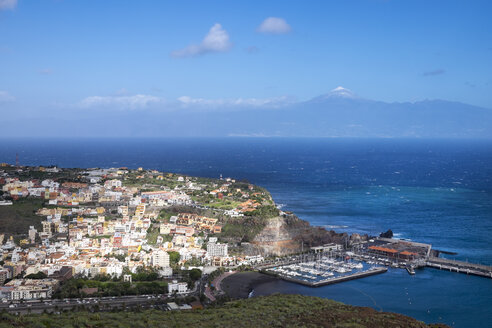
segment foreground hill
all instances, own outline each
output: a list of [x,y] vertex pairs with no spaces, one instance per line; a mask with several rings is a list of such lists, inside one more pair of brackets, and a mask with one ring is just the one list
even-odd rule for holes
[[33,314],[22,316],[9,315],[4,313],[0,315],[0,327],[106,327],[253,327],[402,327],[446,327],[442,325],[430,325],[399,314],[378,312],[371,308],[355,307],[332,301],[314,297],[295,295],[273,295],[265,297],[261,297],[231,302],[219,307],[202,310],[171,312],[148,310],[140,312],[102,312],[98,313],[76,312],[69,312],[58,315],[51,315],[45,314],[39,315]]

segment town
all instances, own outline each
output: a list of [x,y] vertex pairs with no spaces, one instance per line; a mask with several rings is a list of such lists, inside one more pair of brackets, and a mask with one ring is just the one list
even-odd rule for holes
[[[238,266],[261,262],[262,256],[243,256],[229,253],[228,244],[220,241],[226,219],[237,219],[256,212],[263,207],[271,207],[274,203],[266,191],[250,184],[227,178],[214,179],[198,178],[143,169],[131,170],[124,168],[98,169],[63,169],[55,167],[19,167],[1,163],[0,172],[1,197],[0,204],[2,208],[36,204],[33,224],[25,227],[24,233],[1,233],[0,299],[5,302],[67,296],[71,297],[116,296],[146,293],[153,294],[187,295],[196,291],[196,276],[190,280],[192,270],[209,273],[219,267]],[[125,282],[128,290],[102,287],[84,287],[68,291],[66,286],[76,278],[88,280],[111,280]],[[150,289],[144,281],[156,281]],[[211,217],[197,214],[206,211]]]
[[412,276],[418,268],[428,267],[492,278],[492,267],[438,258],[440,253],[429,244],[393,239],[391,230],[374,237],[331,232],[313,227],[289,213],[278,209],[268,191],[249,182],[226,178],[210,179],[142,169],[114,168],[73,169],[41,166],[30,167],[0,163],[0,218],[2,222],[0,270],[0,308],[19,313],[35,309],[39,311],[76,307],[82,305],[124,308],[129,305],[147,306],[158,302],[163,309],[186,309],[203,307],[202,302],[210,303],[227,294],[220,286],[222,280],[240,270],[254,270],[291,282],[316,287],[365,277],[386,272],[388,267],[404,269]]

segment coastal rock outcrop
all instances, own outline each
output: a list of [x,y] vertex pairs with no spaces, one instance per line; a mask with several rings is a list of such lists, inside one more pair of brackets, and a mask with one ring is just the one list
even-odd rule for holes
[[256,249],[258,253],[266,255],[284,255],[298,252],[302,246],[295,238],[304,228],[302,224],[298,225],[288,224],[286,217],[279,216],[268,220],[265,227],[263,229],[254,239],[251,244]]
[[[329,243],[346,244],[350,242],[350,236],[346,233],[338,233],[332,230],[329,231],[322,227],[311,226],[308,222],[300,219],[296,216],[292,214],[282,214],[284,215],[269,219],[263,229],[251,242],[248,246],[246,252],[251,254],[253,253],[267,255],[284,255],[298,253],[310,247],[318,246]],[[361,240],[362,236],[358,236],[357,240]]]
[[380,236],[378,237],[387,238],[391,238],[393,237],[393,233],[391,229],[389,229],[385,232],[380,233]]

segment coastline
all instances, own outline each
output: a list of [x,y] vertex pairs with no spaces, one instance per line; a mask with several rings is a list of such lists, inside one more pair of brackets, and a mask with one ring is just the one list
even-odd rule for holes
[[224,279],[221,284],[221,289],[230,297],[234,299],[241,299],[248,298],[250,293],[258,286],[265,283],[272,282],[279,279],[270,275],[269,275],[254,271],[247,271],[245,272],[239,272],[231,275],[225,278]]
[[[223,173],[232,176],[242,176],[243,170],[247,171],[247,178],[262,186],[274,194],[274,200],[288,205],[283,209],[293,211],[302,218],[314,224],[322,223],[328,212],[334,225],[348,225],[350,232],[364,233],[373,231],[380,232],[379,226],[386,228],[391,226],[394,231],[405,231],[404,237],[417,240],[417,235],[443,249],[459,251],[458,259],[491,263],[487,245],[488,229],[487,221],[490,205],[487,200],[488,193],[457,189],[452,192],[440,183],[431,186],[400,188],[397,181],[384,180],[384,176],[392,176],[392,170],[385,170],[387,175],[374,175],[383,186],[356,187],[351,180],[343,180],[347,173],[342,166],[330,164],[337,173],[333,178],[340,179],[350,185],[346,190],[330,186],[332,177],[312,173],[323,169],[321,161],[310,164],[310,170],[290,170],[280,166],[279,171],[287,175],[257,175],[255,170],[269,169],[255,162],[248,163],[246,158],[241,158],[241,163],[229,154],[235,149],[227,150],[228,157],[222,157],[221,152],[214,153],[215,157],[205,166],[200,162],[200,149],[190,154],[190,162],[180,162],[174,157],[159,157],[159,153],[153,153],[151,159],[160,165],[154,168],[174,172],[184,171],[195,176],[216,176],[220,166],[231,166],[231,172]],[[456,326],[475,327],[491,320],[491,313],[481,310],[490,305],[490,281],[466,275],[449,274],[449,272],[425,268],[412,277],[405,270],[392,270],[389,274],[317,289],[277,281],[253,286],[255,296],[269,292],[275,293],[286,292],[325,297],[349,304],[374,307],[374,299],[378,305],[388,311],[404,313],[428,322],[444,321],[450,324],[456,322]],[[74,149],[66,147],[63,151],[71,156],[60,158],[57,162],[74,167],[86,162],[85,167],[91,167],[91,156],[82,159]],[[376,205],[384,202],[404,204],[405,212],[398,212],[402,219],[396,222],[389,210],[380,211]],[[436,210],[434,219],[439,230],[435,233],[423,226],[428,220],[415,220],[427,217],[422,214],[431,210]],[[141,163],[130,157],[130,151],[116,157],[120,163]],[[474,224],[457,234],[455,228],[472,217]],[[317,154],[327,154],[326,161],[338,157],[337,152],[323,152],[323,148],[315,148]],[[484,189],[469,177],[468,185],[463,182],[463,187]],[[486,181],[488,169],[478,167],[480,181]],[[367,210],[368,216],[352,216],[360,208]],[[319,201],[326,198],[338,200],[336,204],[323,204]],[[30,150],[31,155],[42,161],[43,154]],[[104,154],[100,155],[107,168],[116,164],[110,161],[104,162]],[[385,164],[374,160],[373,164],[385,168]],[[57,148],[53,148],[52,158],[57,158]],[[406,172],[410,175],[413,169],[405,165]],[[473,244],[464,243],[464,239],[473,240]],[[411,187],[414,182],[404,179]],[[466,303],[466,315],[462,309]],[[93,147],[96,152],[103,148]],[[241,145],[234,146],[241,151]],[[304,182],[315,181],[313,185]],[[299,191],[292,194],[292,188]],[[349,213],[340,216],[335,213]],[[334,207],[335,215],[329,207]],[[450,312],[450,308],[460,310]],[[454,172],[446,169],[449,175]],[[239,166],[245,163],[245,168]],[[464,212],[468,205],[470,209]]]

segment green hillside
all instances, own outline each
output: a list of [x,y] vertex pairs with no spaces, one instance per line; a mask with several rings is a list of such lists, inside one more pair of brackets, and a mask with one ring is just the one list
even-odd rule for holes
[[[295,295],[273,295],[269,296],[229,302],[222,306],[202,310],[167,312],[148,310],[140,312],[101,312],[97,313],[79,312],[68,312],[57,315],[35,314],[20,316],[0,314],[0,327],[95,327],[107,328],[112,327],[375,327],[432,327],[414,319],[397,314],[378,312],[370,308],[355,307],[324,299],[314,297]],[[433,327],[446,327],[443,325],[434,325]]]

